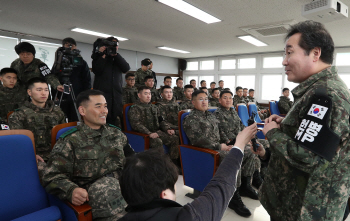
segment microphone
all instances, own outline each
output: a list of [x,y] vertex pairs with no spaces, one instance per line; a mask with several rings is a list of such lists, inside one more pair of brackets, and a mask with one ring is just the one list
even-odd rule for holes
[[41,63],[40,65],[39,63],[39,69],[43,77],[44,77],[50,74],[51,72],[51,71],[45,63]]

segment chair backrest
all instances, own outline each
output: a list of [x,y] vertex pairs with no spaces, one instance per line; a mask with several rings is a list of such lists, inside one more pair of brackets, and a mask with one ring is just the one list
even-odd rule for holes
[[276,101],[271,101],[273,100],[269,101],[271,115],[273,114],[280,115],[280,112],[277,105]]
[[71,129],[77,126],[69,126],[71,127],[67,127],[63,128],[57,132],[56,138],[56,142],[62,134]]
[[260,123],[262,123],[262,119],[261,121],[259,114],[258,113],[257,107],[255,103],[250,103],[248,106],[249,117],[250,116],[251,116],[253,112],[256,112],[255,119],[254,117],[255,122]]
[[216,111],[215,110],[218,108],[212,108],[207,110],[212,113]]
[[237,111],[240,118],[244,126],[248,126],[248,122],[247,122],[249,118],[247,106],[245,105],[237,105]]
[[60,131],[65,128],[69,127],[70,128],[74,127],[78,125],[78,122],[70,122],[68,123],[60,124],[53,127],[51,131],[51,147],[52,149],[56,142],[56,141],[66,130],[62,133],[61,131],[59,137],[58,135],[59,131]]
[[[20,134],[14,134],[16,133],[20,133],[21,130],[12,130],[12,135],[7,135],[6,131],[0,131],[0,187],[2,191],[0,191],[0,214],[1,220],[11,220],[37,211],[45,208],[49,206],[46,192],[40,183],[34,149],[33,142],[31,138],[26,135]],[[31,135],[34,141],[33,133]]]
[[183,121],[186,116],[191,112],[187,110],[188,111],[182,110],[184,111],[180,111],[178,115],[179,119],[178,121],[179,123],[179,129],[180,139],[180,143],[184,145],[190,145],[189,139],[188,138],[183,128]]
[[132,131],[132,128],[130,122],[128,118],[128,112],[130,108],[133,104],[131,103],[127,104],[125,104],[123,108],[123,112],[124,124],[124,129],[127,131]]

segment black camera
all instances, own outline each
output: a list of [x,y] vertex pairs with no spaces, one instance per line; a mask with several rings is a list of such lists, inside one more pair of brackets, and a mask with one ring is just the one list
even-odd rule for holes
[[52,70],[55,75],[58,76],[59,80],[65,84],[69,84],[69,77],[71,76],[73,68],[79,66],[77,65],[82,65],[83,61],[82,57],[80,55],[80,50],[75,49],[71,49],[71,44],[69,48],[62,47],[58,48],[55,54],[55,61]]
[[106,47],[106,48],[103,53],[108,56],[112,55],[116,55],[117,53],[117,48],[116,48],[119,44],[119,42],[115,41],[111,41],[104,39],[99,38],[99,39],[96,40],[94,44],[95,46],[95,50],[97,53],[102,46]]

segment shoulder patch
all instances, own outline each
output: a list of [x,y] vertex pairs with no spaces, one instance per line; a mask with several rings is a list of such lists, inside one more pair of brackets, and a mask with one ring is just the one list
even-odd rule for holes
[[69,135],[77,131],[77,128],[75,127],[67,131],[60,136],[60,138],[64,138]]
[[118,127],[114,125],[110,124],[108,124],[109,126],[119,129],[121,132],[121,128]]

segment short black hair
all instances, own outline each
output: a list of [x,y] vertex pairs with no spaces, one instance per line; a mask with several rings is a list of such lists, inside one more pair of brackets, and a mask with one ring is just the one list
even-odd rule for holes
[[217,88],[216,88],[212,89],[211,95],[212,94],[217,90],[220,90]]
[[104,96],[104,93],[102,91],[89,89],[87,90],[86,90],[78,94],[80,95],[77,96],[76,103],[77,107],[82,106],[84,102],[86,102],[90,100],[90,96],[96,96],[100,95]]
[[140,93],[142,91],[148,89],[146,90],[150,90],[150,88],[144,85],[139,87],[138,88],[138,93]]
[[40,77],[33,77],[35,78],[31,78],[27,83],[26,86],[27,86],[26,88],[31,90],[34,86],[35,83],[43,83],[48,84],[46,80],[44,78]]
[[179,80],[183,80],[184,79],[180,77],[176,79],[176,84]]
[[194,81],[195,81],[197,80],[194,79],[190,80],[190,84]]
[[211,82],[210,85],[215,84],[216,86],[216,82]]
[[62,40],[62,45],[63,47],[66,43],[71,44],[77,46],[76,42],[73,38],[69,37],[68,37]]
[[173,89],[169,86],[167,85],[163,86],[161,88],[161,93],[163,93],[164,89]]
[[287,89],[289,92],[289,88],[283,88],[282,92],[285,92]]
[[187,89],[191,89],[189,88],[193,89],[193,86],[191,85],[185,85],[184,90],[185,92],[186,90]]
[[169,76],[165,76],[167,77],[164,77],[164,81],[165,83],[166,79],[171,79],[171,80],[173,79]]
[[228,93],[232,95],[233,97],[233,93],[232,92],[227,90],[223,90],[222,92],[221,90],[220,97],[221,99],[222,97],[225,93]]
[[305,55],[309,55],[311,50],[317,47],[321,48],[321,53],[320,60],[328,64],[332,64],[334,57],[334,43],[332,38],[328,31],[325,28],[323,24],[310,20],[306,21],[300,22],[292,26],[289,30],[285,38],[285,42],[292,36],[298,33],[302,33],[299,42],[299,46],[304,49]]
[[199,90],[207,89],[207,87],[200,87]]
[[239,86],[237,87],[236,88],[236,92],[241,89],[243,89],[243,88]]
[[127,79],[129,77],[135,77],[135,74],[133,73],[128,73],[125,75],[125,79]]
[[149,79],[154,79],[153,76],[148,75],[144,78],[144,82],[145,82]]
[[200,83],[201,85],[203,82],[207,82],[205,80],[201,80]]
[[217,83],[224,82],[223,80],[219,80],[219,82]]
[[192,99],[193,101],[195,97],[196,98],[199,94],[203,93],[207,95],[207,93],[201,90],[197,90],[193,92],[192,95]]
[[243,88],[243,90],[248,90],[248,88]]
[[249,93],[255,91],[254,89],[249,89]]
[[11,68],[2,68],[0,72],[0,76],[3,76],[8,73],[13,73],[17,75],[18,75],[17,71],[15,69]]
[[120,41],[116,38],[112,36],[107,38],[106,39],[106,40],[111,41],[116,40],[118,42]]
[[178,171],[175,165],[171,161],[169,157],[165,154],[156,149],[149,149],[151,150],[144,151],[127,158],[121,175],[119,180],[121,191],[123,197],[129,206],[135,206],[147,203],[160,198],[162,191],[169,189],[175,194],[174,186],[178,178]]

